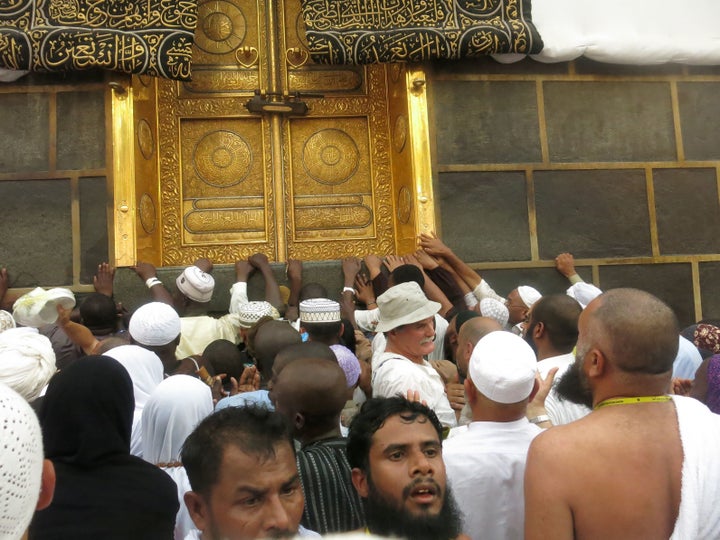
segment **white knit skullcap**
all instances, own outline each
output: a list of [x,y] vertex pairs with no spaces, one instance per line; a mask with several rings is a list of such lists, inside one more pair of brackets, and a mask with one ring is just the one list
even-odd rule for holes
[[210,274],[206,273],[196,266],[189,266],[176,278],[176,286],[185,296],[197,302],[203,303],[210,302],[215,284],[214,278]]
[[33,516],[40,492],[43,466],[43,451],[41,430],[37,417],[25,399],[6,385],[0,383],[0,425],[2,425],[2,443],[0,447],[0,502],[0,539],[19,540],[23,535]]
[[299,313],[301,322],[314,323],[341,322],[341,312],[339,303],[327,298],[314,298],[305,300],[299,303]]
[[262,317],[269,316],[275,319],[279,319],[280,315],[276,308],[266,301],[251,301],[249,302],[245,302],[239,305],[237,314],[239,326],[245,329],[251,329]]
[[483,298],[480,302],[480,314],[484,317],[488,317],[493,319],[499,323],[503,328],[507,325],[509,318],[509,310],[505,304],[493,298]]
[[11,313],[4,310],[0,310],[0,333],[11,328],[16,328],[16,323]]
[[603,292],[600,289],[593,285],[585,282],[581,282],[573,285],[566,290],[567,295],[573,298],[580,304],[583,309],[593,300]]
[[36,399],[56,371],[56,358],[50,340],[37,332],[35,328],[13,328],[0,333],[0,381],[13,389],[30,402]]
[[494,331],[480,339],[473,350],[469,363],[468,373],[476,389],[491,400],[499,403],[508,404],[516,403],[528,398],[533,389],[537,367],[536,357],[530,346],[520,337],[506,331]]
[[172,306],[161,302],[151,302],[140,307],[133,313],[129,325],[129,333],[136,342],[148,346],[162,346],[170,343],[177,338],[181,330],[180,317]]
[[529,286],[522,285],[517,288],[519,296],[526,307],[531,308],[534,303],[542,297],[541,293],[533,287]]

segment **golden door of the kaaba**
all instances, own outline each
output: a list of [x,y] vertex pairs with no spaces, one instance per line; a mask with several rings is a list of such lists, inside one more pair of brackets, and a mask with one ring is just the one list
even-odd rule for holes
[[[412,250],[417,232],[434,227],[427,127],[425,84],[423,70],[400,65],[324,66],[313,64],[308,57],[299,0],[207,0],[199,3],[199,21],[195,36],[192,82],[183,83],[133,76],[132,87],[115,93],[113,104],[116,145],[115,192],[116,213],[115,250],[117,264],[131,264],[140,259],[164,266],[185,264],[202,255],[225,264],[259,251],[276,261],[298,258],[305,260],[335,259],[345,256]],[[122,145],[123,131],[132,133]],[[126,165],[129,159],[135,164],[133,171]]]

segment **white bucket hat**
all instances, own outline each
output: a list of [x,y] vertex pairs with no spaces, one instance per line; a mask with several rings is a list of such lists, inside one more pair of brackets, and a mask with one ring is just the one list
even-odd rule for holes
[[58,319],[57,304],[61,305],[66,309],[72,309],[75,305],[75,298],[73,293],[69,289],[61,288],[53,288],[48,290],[38,287],[15,300],[13,308],[13,317],[17,323],[26,326],[38,328],[45,325],[54,324]]
[[398,327],[420,321],[433,316],[439,311],[441,304],[428,299],[420,287],[416,282],[408,282],[399,284],[390,288],[377,298],[379,321],[376,328],[376,332],[386,332]]

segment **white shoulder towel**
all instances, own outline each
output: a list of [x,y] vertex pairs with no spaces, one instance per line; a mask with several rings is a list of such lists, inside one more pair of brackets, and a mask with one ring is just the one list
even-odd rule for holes
[[720,539],[720,505],[716,504],[720,496],[720,458],[717,453],[720,446],[720,416],[713,413],[701,402],[687,397],[673,396],[676,408],[684,456],[682,470],[681,504],[671,540],[704,539]]

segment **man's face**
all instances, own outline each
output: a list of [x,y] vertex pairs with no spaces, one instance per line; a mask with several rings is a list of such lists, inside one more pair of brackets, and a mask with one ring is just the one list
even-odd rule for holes
[[421,416],[413,421],[405,421],[398,414],[387,419],[384,424],[373,436],[368,458],[368,470],[365,474],[357,469],[353,469],[353,480],[359,493],[366,501],[367,526],[372,533],[387,536],[397,536],[419,540],[435,540],[439,538],[456,538],[461,529],[461,518],[451,493],[446,488],[445,470],[441,452],[441,443],[435,430],[427,418]]
[[433,353],[435,333],[434,316],[420,321],[402,326],[391,331],[392,339],[395,345],[396,349],[403,351],[406,355],[417,356],[424,356]]
[[506,306],[509,312],[509,323],[513,325],[524,321],[529,310],[522,300],[516,288],[508,294],[506,301]]
[[445,497],[446,478],[440,439],[431,422],[421,415],[414,421],[406,422],[398,414],[387,419],[382,427],[374,433],[369,454],[369,480],[375,492],[391,503],[398,510],[403,509],[416,516],[439,514]]
[[213,486],[209,499],[193,492],[189,493],[196,503],[188,503],[192,519],[202,532],[202,540],[242,540],[260,538],[274,538],[293,537],[297,532],[304,506],[304,499],[296,465],[295,457],[289,442],[275,444],[274,455],[247,454],[235,445],[228,445],[223,453],[218,482]]

